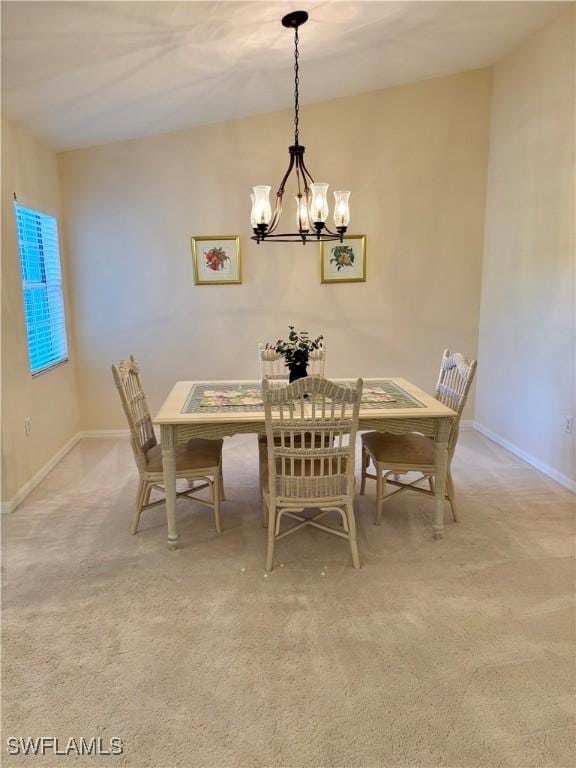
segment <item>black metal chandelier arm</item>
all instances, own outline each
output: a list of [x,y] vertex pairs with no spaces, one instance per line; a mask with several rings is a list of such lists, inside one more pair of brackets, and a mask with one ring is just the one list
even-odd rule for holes
[[282,197],[284,192],[286,182],[290,175],[290,174],[294,167],[295,161],[295,157],[293,152],[290,152],[290,159],[288,167],[284,175],[280,184],[276,195]]
[[292,172],[295,162],[293,153],[290,153],[290,159],[289,164],[276,194],[276,201],[273,215],[267,230],[268,232],[272,232],[277,228],[282,211],[283,196],[286,182]]
[[282,196],[277,196],[274,210],[272,218],[266,230],[267,234],[274,232],[278,225],[282,212]]
[[272,233],[277,227],[281,217],[282,211],[282,196],[277,195],[274,209],[272,217],[269,223],[266,228],[266,233]]
[[322,233],[327,233],[325,234],[329,235],[335,239],[341,239],[347,227],[339,228],[343,230],[344,231],[340,232],[339,231],[335,232],[329,228],[325,223],[324,226],[322,230]]
[[301,171],[305,181],[305,186],[308,191],[308,187],[309,189],[309,184],[313,184],[314,180],[312,176],[308,170],[304,162],[303,157],[303,152],[300,158],[300,163],[299,163]]

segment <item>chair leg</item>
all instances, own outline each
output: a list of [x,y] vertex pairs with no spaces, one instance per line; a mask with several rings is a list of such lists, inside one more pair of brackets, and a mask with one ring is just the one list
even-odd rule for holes
[[218,533],[222,533],[220,514],[220,472],[218,469],[214,475],[212,486],[212,492],[214,508],[214,514],[215,526]]
[[362,445],[362,450],[361,467],[362,465],[361,474],[361,478],[360,495],[365,495],[366,477],[366,473],[369,465],[370,459],[368,453]]
[[269,523],[269,513],[266,504],[263,489],[262,464],[259,460],[259,487],[261,503],[262,523],[262,527],[267,528]]
[[360,568],[360,562],[357,542],[356,525],[353,503],[346,504],[346,514],[349,531],[349,538],[352,560],[354,568]]
[[151,487],[144,478],[140,478],[136,498],[136,504],[131,523],[130,533],[134,536],[137,532],[139,523],[143,507],[145,502],[145,498],[150,496]]
[[221,501],[225,501],[226,499],[224,487],[223,470],[222,460],[221,459],[219,467],[220,471],[220,482],[219,486],[220,490],[220,497]]
[[451,509],[454,522],[458,522],[459,520],[456,509],[455,498],[455,494],[454,485],[450,469],[448,469],[447,474],[447,493]]
[[376,497],[377,505],[375,519],[375,524],[380,526],[382,518],[382,508],[386,491],[386,485],[387,487],[386,479],[382,467],[376,462],[377,487],[376,490]]
[[[273,564],[275,541],[276,518],[277,512],[275,504],[271,503],[267,510],[268,526],[268,540],[266,564],[266,571],[269,572],[273,570]],[[266,507],[266,502],[263,503]]]

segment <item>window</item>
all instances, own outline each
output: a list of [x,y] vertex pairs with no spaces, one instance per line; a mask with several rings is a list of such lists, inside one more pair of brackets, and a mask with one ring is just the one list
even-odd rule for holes
[[15,202],[16,219],[28,345],[29,363],[32,374],[37,374],[55,365],[68,359],[67,341],[60,260],[57,221],[54,217],[22,206]]

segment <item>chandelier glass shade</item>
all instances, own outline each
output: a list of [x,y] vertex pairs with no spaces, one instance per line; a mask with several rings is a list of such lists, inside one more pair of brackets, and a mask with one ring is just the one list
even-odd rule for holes
[[[294,143],[289,148],[289,164],[276,194],[274,205],[270,201],[271,187],[266,185],[254,186],[251,195],[251,225],[254,233],[252,239],[259,243],[263,241],[286,242],[296,242],[342,240],[349,223],[349,191],[340,190],[334,191],[333,228],[328,225],[329,213],[328,184],[314,181],[304,162],[305,147],[299,143],[299,43],[298,28],[308,20],[308,14],[304,11],[295,11],[283,17],[282,26],[294,29],[295,76],[294,105]],[[286,184],[292,173],[295,177],[297,192],[295,199],[294,219],[295,229],[288,232],[276,233],[281,218]]]

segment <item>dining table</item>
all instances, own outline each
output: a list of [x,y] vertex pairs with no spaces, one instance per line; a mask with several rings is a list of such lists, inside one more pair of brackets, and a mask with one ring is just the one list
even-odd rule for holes
[[[183,444],[194,438],[218,439],[246,433],[265,434],[265,419],[260,380],[200,380],[196,381],[177,381],[153,420],[160,428],[169,548],[178,549],[178,532],[176,516],[176,474],[175,451],[177,445]],[[456,413],[433,397],[404,378],[363,378],[364,386],[359,415],[359,431],[376,431],[397,434],[417,432],[434,440],[435,478],[434,490],[435,504],[433,534],[436,539],[443,538],[445,497],[448,462],[448,441]],[[356,380],[348,379],[331,379],[339,384],[352,386]]]

